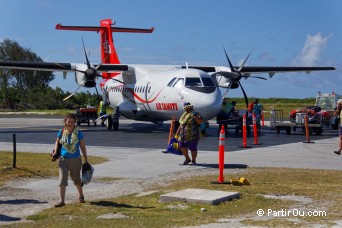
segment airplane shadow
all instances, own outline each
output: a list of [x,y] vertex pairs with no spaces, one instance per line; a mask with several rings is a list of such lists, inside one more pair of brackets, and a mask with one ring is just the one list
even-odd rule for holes
[[146,209],[155,208],[153,207],[136,206],[126,204],[122,204],[109,201],[100,201],[96,202],[91,202],[92,205],[107,207],[111,207],[124,208],[133,208]]
[[45,201],[41,201],[30,199],[17,199],[13,200],[0,200],[0,205],[3,204],[10,204],[14,205],[27,204],[45,204],[49,202]]
[[11,222],[20,221],[21,219],[22,218],[8,216],[6,215],[0,214],[0,221],[7,222]]

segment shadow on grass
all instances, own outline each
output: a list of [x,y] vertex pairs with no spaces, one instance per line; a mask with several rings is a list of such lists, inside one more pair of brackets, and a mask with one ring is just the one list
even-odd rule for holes
[[131,208],[146,209],[150,209],[155,207],[151,207],[135,206],[126,204],[122,204],[109,201],[99,201],[97,202],[91,202],[92,205],[107,207],[111,207],[124,208]]

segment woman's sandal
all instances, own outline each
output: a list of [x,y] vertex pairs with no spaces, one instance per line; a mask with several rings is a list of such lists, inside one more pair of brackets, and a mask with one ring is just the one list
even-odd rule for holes
[[81,203],[85,203],[84,196],[80,196],[82,197],[79,197],[79,202]]
[[335,154],[340,155],[341,155],[341,151],[334,151]]
[[53,206],[57,207],[61,207],[65,206],[65,203],[61,202],[58,203]]
[[189,160],[185,160],[183,164],[183,165],[187,165],[191,162],[190,158]]

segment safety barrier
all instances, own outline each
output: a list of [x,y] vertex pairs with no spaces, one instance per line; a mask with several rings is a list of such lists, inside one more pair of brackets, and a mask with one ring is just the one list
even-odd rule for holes
[[258,129],[256,121],[256,116],[253,112],[253,117],[252,115],[253,121],[253,127],[254,137],[254,141],[253,145],[262,145],[262,143],[259,143],[258,140]]
[[309,119],[307,114],[305,114],[304,119],[304,124],[306,137],[306,141],[302,142],[305,143],[315,143],[311,141],[310,140],[310,135],[309,126],[308,119]]
[[231,182],[225,182],[224,179],[223,171],[224,169],[224,162],[225,144],[225,130],[224,126],[222,126],[220,131],[219,138],[219,149],[218,158],[219,174],[218,179],[217,181],[213,181],[210,183],[215,184],[231,184]]

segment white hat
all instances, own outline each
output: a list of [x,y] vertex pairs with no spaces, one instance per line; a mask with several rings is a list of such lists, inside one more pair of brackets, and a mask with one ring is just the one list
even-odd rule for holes
[[189,108],[193,108],[193,104],[192,106],[189,102],[185,102],[187,103],[184,103],[184,105],[183,109],[185,110]]
[[342,103],[342,99],[338,99],[337,104]]

